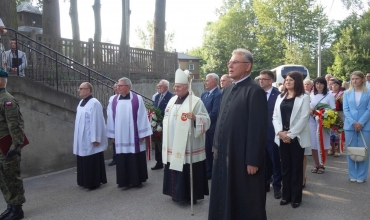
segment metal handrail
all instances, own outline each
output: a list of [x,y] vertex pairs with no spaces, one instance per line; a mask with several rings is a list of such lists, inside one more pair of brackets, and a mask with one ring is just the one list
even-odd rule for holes
[[[14,33],[17,44],[18,47],[18,43],[19,44],[53,61],[57,64],[63,65],[64,66],[86,77],[88,77],[89,83],[91,79],[92,80],[107,87],[112,89],[113,91],[113,86],[103,82],[93,77],[91,77],[91,73],[93,73],[105,80],[114,84],[116,81],[80,63],[47,46],[21,33],[11,28],[5,28],[5,29]],[[18,35],[23,37],[33,43],[51,52],[56,55],[55,58],[36,49],[19,41],[18,40]],[[71,68],[71,66],[66,63],[59,60],[58,60],[57,56],[59,56],[64,59],[71,62],[75,66],[77,65],[88,72],[88,74],[85,73],[77,69]],[[152,99],[145,96],[131,89],[131,91],[143,97],[144,101],[149,105],[152,105]],[[57,75],[57,80],[58,78],[58,73]],[[16,51],[18,50],[16,47]],[[57,72],[57,67],[56,70]]]

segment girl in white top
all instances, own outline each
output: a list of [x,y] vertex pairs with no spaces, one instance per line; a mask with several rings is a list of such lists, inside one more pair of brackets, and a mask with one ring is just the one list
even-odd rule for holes
[[[315,163],[315,167],[311,171],[312,173],[316,173],[320,174],[324,173],[325,167],[320,164],[321,160],[319,156],[319,149],[320,147],[319,142],[319,138],[318,133],[319,125],[316,119],[313,115],[313,113],[317,108],[318,103],[328,104],[332,109],[335,109],[335,99],[333,95],[328,90],[327,82],[324,77],[318,77],[314,82],[314,90],[310,97],[310,101],[311,101],[310,105],[311,109],[310,125],[311,145],[312,153]],[[322,153],[326,154],[326,150],[330,149],[330,129],[323,129],[324,149],[326,149]]]

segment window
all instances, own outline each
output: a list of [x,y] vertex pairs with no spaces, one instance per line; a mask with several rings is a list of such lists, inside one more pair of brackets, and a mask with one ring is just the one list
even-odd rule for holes
[[188,70],[194,70],[194,64],[188,64]]

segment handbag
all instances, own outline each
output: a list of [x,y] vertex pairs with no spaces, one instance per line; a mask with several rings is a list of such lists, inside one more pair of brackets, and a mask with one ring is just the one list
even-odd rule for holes
[[366,147],[359,147],[351,146],[351,144],[354,134],[352,137],[349,143],[348,142],[348,146],[346,149],[347,154],[353,161],[357,162],[361,162],[366,160],[368,156],[368,148],[363,136],[362,132],[360,130],[360,134],[363,142],[365,146]]

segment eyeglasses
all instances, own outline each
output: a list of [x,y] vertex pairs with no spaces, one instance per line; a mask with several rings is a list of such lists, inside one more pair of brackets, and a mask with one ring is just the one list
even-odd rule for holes
[[261,81],[265,81],[270,80],[272,79],[264,78],[260,78],[257,80]]
[[78,90],[88,89],[90,88],[78,88]]
[[117,87],[127,86],[129,85],[117,85]]
[[235,61],[230,61],[229,60],[228,65],[235,65],[241,63],[251,63],[249,62]]

